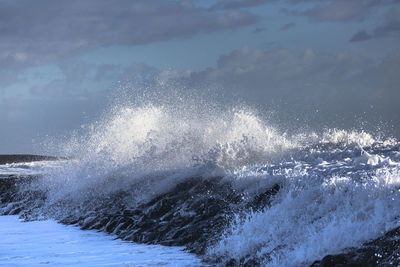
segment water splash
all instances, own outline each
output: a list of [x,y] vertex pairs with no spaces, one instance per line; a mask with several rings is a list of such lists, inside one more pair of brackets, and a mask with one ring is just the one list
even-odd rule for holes
[[[239,261],[253,259],[269,265],[282,266],[293,266],[309,264],[327,254],[338,253],[349,247],[356,246],[393,228],[399,226],[400,208],[399,142],[394,139],[382,139],[365,132],[329,129],[320,133],[299,131],[295,134],[284,133],[248,109],[206,109],[199,112],[199,108],[149,104],[138,106],[125,106],[116,108],[100,120],[85,127],[85,133],[75,136],[65,143],[61,151],[71,158],[43,171],[44,175],[34,186],[46,195],[44,204],[35,204],[40,213],[50,217],[107,229],[113,229],[101,223],[109,218],[99,218],[99,208],[108,216],[114,216],[110,220],[117,228],[125,218],[124,212],[135,210],[142,215],[136,218],[145,223],[161,219],[151,209],[166,209],[171,221],[175,216],[187,222],[185,226],[187,230],[199,225],[187,219],[193,217],[206,224],[217,222],[225,229],[202,229],[202,231],[213,231],[211,240],[203,241],[202,246],[208,246],[205,258],[225,263],[232,259]],[[192,199],[175,199],[181,192],[177,189],[181,183]],[[177,206],[165,204],[162,198],[169,192]],[[130,228],[126,229],[124,236],[132,236]],[[194,201],[190,192],[196,192],[198,199]],[[258,205],[256,200],[268,195],[268,199],[264,199]],[[210,182],[207,178],[222,178]],[[204,203],[210,203],[211,207],[206,207]]]

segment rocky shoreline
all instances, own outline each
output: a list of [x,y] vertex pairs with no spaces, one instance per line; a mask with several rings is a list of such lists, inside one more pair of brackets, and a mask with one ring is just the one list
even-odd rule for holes
[[60,159],[60,157],[48,156],[39,155],[25,154],[24,154],[4,155],[0,154],[0,165],[14,163],[28,162],[39,161],[55,160]]
[[[55,218],[61,223],[71,225],[77,225],[84,229],[93,229],[113,234],[122,239],[142,243],[153,244],[186,246],[189,251],[202,256],[207,248],[229,223],[233,215],[241,210],[260,209],[267,207],[269,202],[269,198],[279,191],[279,185],[274,186],[252,199],[244,200],[243,195],[236,193],[226,184],[222,183],[220,177],[216,177],[207,179],[195,177],[179,184],[167,193],[159,196],[133,210],[125,207],[123,199],[128,192],[119,191],[109,195],[107,201],[99,199],[88,199],[75,208],[79,211],[68,216]],[[311,266],[398,266],[400,262],[400,227],[383,234],[380,238],[369,241],[359,248],[352,248],[343,253],[336,255],[328,255],[318,261],[314,262]],[[29,185],[36,182],[40,177],[36,176],[19,177],[15,176],[10,176],[0,181],[1,215],[17,215],[26,220],[42,219],[44,215],[37,212],[45,203],[47,193],[31,189]],[[262,266],[249,254],[240,260],[212,259],[205,259],[209,263],[228,266]],[[49,208],[57,209],[57,205]],[[51,212],[46,216],[51,216]]]

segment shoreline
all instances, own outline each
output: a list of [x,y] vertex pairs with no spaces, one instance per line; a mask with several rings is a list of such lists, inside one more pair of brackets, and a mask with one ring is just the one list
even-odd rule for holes
[[40,161],[55,160],[63,159],[63,157],[47,156],[42,155],[26,154],[0,154],[0,165],[7,164],[15,163],[28,162]]
[[115,236],[101,232],[91,231],[83,231],[75,226],[61,224],[53,220],[46,220],[25,222],[15,215],[9,216],[0,216],[0,236],[2,236],[0,243],[2,250],[0,253],[0,265],[21,266],[35,266],[45,264],[61,266],[159,266],[202,266],[204,265],[196,255],[183,251],[184,247],[169,247],[157,245],[153,245],[139,244],[119,239],[115,239]]

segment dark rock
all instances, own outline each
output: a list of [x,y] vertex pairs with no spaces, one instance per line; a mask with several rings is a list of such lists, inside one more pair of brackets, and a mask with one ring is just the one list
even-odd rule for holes
[[23,154],[18,154],[16,155],[0,155],[0,165],[3,164],[15,163],[28,162],[36,161],[53,160],[62,159],[62,158],[50,156],[35,155]]
[[267,189],[265,192],[260,194],[255,197],[254,198],[253,202],[249,204],[256,210],[259,210],[265,208],[270,203],[272,196],[276,195],[279,191],[280,190],[280,186],[277,184],[276,184],[271,188]]
[[321,261],[314,262],[311,266],[315,267],[346,266],[400,266],[400,227],[388,232],[382,236],[366,243],[361,248],[353,248],[342,254],[332,255],[325,256]]
[[[234,214],[247,209],[261,208],[269,203],[271,197],[279,191],[279,184],[252,199],[244,198],[242,194],[233,190],[230,184],[222,181],[220,177],[207,178],[193,177],[177,185],[170,191],[134,208],[127,208],[130,190],[114,192],[108,195],[88,194],[86,198],[78,203],[65,199],[46,207],[43,212],[54,217],[64,224],[77,224],[83,229],[95,229],[115,234],[125,240],[153,244],[186,246],[189,251],[199,254],[203,254],[209,244],[216,241],[216,237],[226,228]],[[3,206],[9,203],[19,203],[18,206],[10,206],[12,214],[21,214],[27,220],[34,218],[34,212],[45,204],[46,192],[32,190],[29,185],[38,178],[21,179],[16,177],[11,177],[4,181],[0,180],[0,195]],[[237,263],[243,266],[249,266],[255,263],[248,259]],[[63,216],[59,215],[61,208]]]
[[[194,178],[184,181],[168,192],[133,208],[127,208],[129,192],[120,191],[112,193],[106,196],[100,195],[91,195],[81,202],[73,204],[67,199],[46,207],[42,213],[47,211],[49,216],[53,216],[64,224],[77,224],[83,229],[95,229],[115,234],[123,239],[142,243],[185,246],[188,251],[198,254],[204,254],[207,247],[217,241],[215,237],[220,236],[231,220],[233,215],[250,210],[259,210],[268,207],[273,196],[279,192],[280,188],[278,184],[251,198],[233,190],[230,184],[222,182],[219,177],[205,179],[201,178]],[[397,228],[376,239],[366,243],[360,248],[355,248],[338,255],[329,255],[318,261],[314,262],[311,266],[400,266],[400,228]],[[40,209],[46,202],[46,192],[35,190],[29,185],[41,178],[36,176],[22,177],[10,176],[0,180],[0,194],[1,206],[3,214],[18,214],[26,220],[31,220],[40,215]],[[216,264],[224,263],[228,266],[262,266],[253,256],[249,255],[239,260],[229,259],[207,259]],[[58,211],[63,208],[63,217],[57,217]]]

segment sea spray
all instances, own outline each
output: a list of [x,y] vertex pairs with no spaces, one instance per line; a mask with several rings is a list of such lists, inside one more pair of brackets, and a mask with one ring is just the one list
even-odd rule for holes
[[274,179],[276,183],[280,173],[280,191],[274,197],[269,207],[259,211],[251,211],[234,219],[232,225],[225,230],[220,241],[208,249],[208,257],[223,257],[227,259],[236,259],[238,263],[243,258],[258,258],[265,264],[272,266],[298,266],[305,265],[328,254],[340,253],[346,248],[356,247],[370,239],[376,238],[389,230],[399,226],[400,204],[400,178],[399,165],[385,166],[369,171],[361,171],[344,162],[331,164],[324,162],[313,166],[306,163],[282,166],[275,171],[279,172],[272,177],[266,172],[260,170],[259,176],[265,179]]
[[[154,195],[146,189],[146,185],[158,195],[179,182],[179,177],[193,176],[196,171],[198,176],[208,176],[222,175],[238,168],[261,163],[281,156],[288,150],[295,147],[294,143],[283,136],[275,129],[267,124],[250,112],[242,110],[229,110],[222,114],[204,114],[200,115],[193,113],[182,115],[182,109],[178,112],[165,107],[145,106],[137,108],[124,107],[107,118],[88,127],[89,132],[82,136],[80,140],[75,138],[66,144],[64,150],[70,152],[74,158],[59,169],[55,169],[51,174],[45,176],[45,185],[57,187],[49,192],[60,195],[64,188],[67,192],[80,192],[82,187],[85,193],[85,188],[90,187],[109,192],[124,188],[133,184],[137,184],[142,198],[146,194]],[[177,181],[171,181],[170,177],[177,178]]]
[[139,242],[173,245],[184,245],[191,251],[202,255],[205,260],[221,264],[257,264],[297,266],[310,264],[328,254],[339,253],[351,247],[358,247],[369,240],[380,236],[387,231],[400,226],[399,165],[400,160],[399,143],[394,139],[376,137],[366,132],[330,129],[320,132],[300,131],[294,134],[286,133],[251,111],[242,108],[196,112],[196,108],[162,105],[144,104],[137,106],[123,106],[115,109],[100,120],[85,127],[86,131],[65,143],[63,150],[70,159],[59,162],[48,168],[40,168],[41,174],[35,181],[18,186],[14,202],[3,203],[3,213],[17,212],[26,219],[54,218],[64,223],[80,225],[84,229],[95,229],[115,234],[124,239]]

